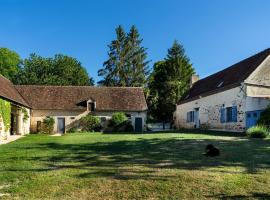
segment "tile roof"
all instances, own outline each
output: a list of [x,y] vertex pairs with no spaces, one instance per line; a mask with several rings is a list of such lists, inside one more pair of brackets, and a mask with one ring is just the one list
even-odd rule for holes
[[143,90],[142,88],[134,87],[135,88],[127,87],[102,87],[80,86],[45,86],[23,85],[17,85],[16,88],[19,92],[33,109],[65,110],[85,110],[87,106],[82,106],[82,103],[88,100],[92,99],[96,101],[96,111],[143,111],[147,110],[147,106]]
[[4,98],[5,99],[23,106],[29,107],[29,106],[25,100],[23,98],[18,92],[15,88],[11,81],[4,77],[5,76],[0,75],[0,97]]
[[206,96],[235,87],[243,82],[270,54],[270,48],[269,48],[259,53],[239,62],[225,69],[207,77],[196,82],[188,92],[184,99],[183,99],[178,103],[182,104],[191,101],[200,97],[201,96]]

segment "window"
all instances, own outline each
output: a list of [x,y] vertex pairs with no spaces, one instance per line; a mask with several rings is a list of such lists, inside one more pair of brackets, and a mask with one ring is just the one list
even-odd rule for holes
[[41,121],[37,121],[37,132],[38,134],[41,130]]
[[232,111],[232,107],[227,107],[226,110],[226,122],[232,122],[233,120]]
[[100,117],[101,122],[106,122],[106,117]]
[[93,102],[89,102],[88,105],[88,110],[90,111],[94,111],[95,107],[95,104]]
[[237,106],[233,106],[231,107],[221,108],[220,121],[221,123],[230,122],[237,122]]
[[74,117],[70,117],[71,120],[74,120],[76,118]]
[[187,122],[194,122],[194,111],[190,111],[188,112],[187,113]]
[[131,118],[131,114],[129,114],[125,113],[126,117],[130,120]]

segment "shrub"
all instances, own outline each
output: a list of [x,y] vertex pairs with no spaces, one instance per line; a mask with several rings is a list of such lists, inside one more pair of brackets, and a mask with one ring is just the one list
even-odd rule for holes
[[128,121],[125,121],[118,125],[113,127],[113,131],[118,132],[133,132],[134,130],[132,125],[130,121],[126,120]]
[[254,126],[248,129],[247,132],[247,136],[253,138],[266,138],[269,134],[269,130],[267,129],[268,128],[262,125],[257,125],[255,126]]
[[42,133],[51,134],[53,133],[55,121],[54,118],[50,117],[46,117],[43,121],[42,129]]
[[81,118],[80,121],[80,125],[83,131],[99,131],[101,128],[101,122],[100,118],[96,117],[97,116],[88,115],[86,116]]
[[74,133],[79,132],[78,128],[74,127],[72,129],[71,127],[68,131],[67,129],[67,133]]
[[113,114],[112,117],[111,122],[114,127],[118,126],[129,119],[127,117],[123,112],[117,112]]
[[262,112],[258,121],[257,124],[264,125],[270,125],[270,106],[268,106],[268,108]]

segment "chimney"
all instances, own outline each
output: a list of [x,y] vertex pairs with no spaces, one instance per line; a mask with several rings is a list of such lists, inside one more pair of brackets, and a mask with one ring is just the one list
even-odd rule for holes
[[199,80],[199,75],[197,75],[193,74],[195,75],[191,75],[190,82],[190,89],[193,85],[195,85],[193,84]]

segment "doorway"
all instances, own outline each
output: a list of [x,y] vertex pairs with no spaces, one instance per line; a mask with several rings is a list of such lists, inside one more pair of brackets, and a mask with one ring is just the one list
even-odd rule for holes
[[256,125],[258,120],[260,117],[260,115],[262,111],[248,111],[250,112],[246,112],[246,128],[249,128]]
[[136,117],[135,120],[135,132],[142,132],[143,130],[143,123],[142,125],[143,121],[141,117]]
[[62,134],[65,133],[65,118],[57,118],[57,132]]
[[195,128],[200,128],[200,123],[199,112],[199,108],[195,108],[194,115]]

